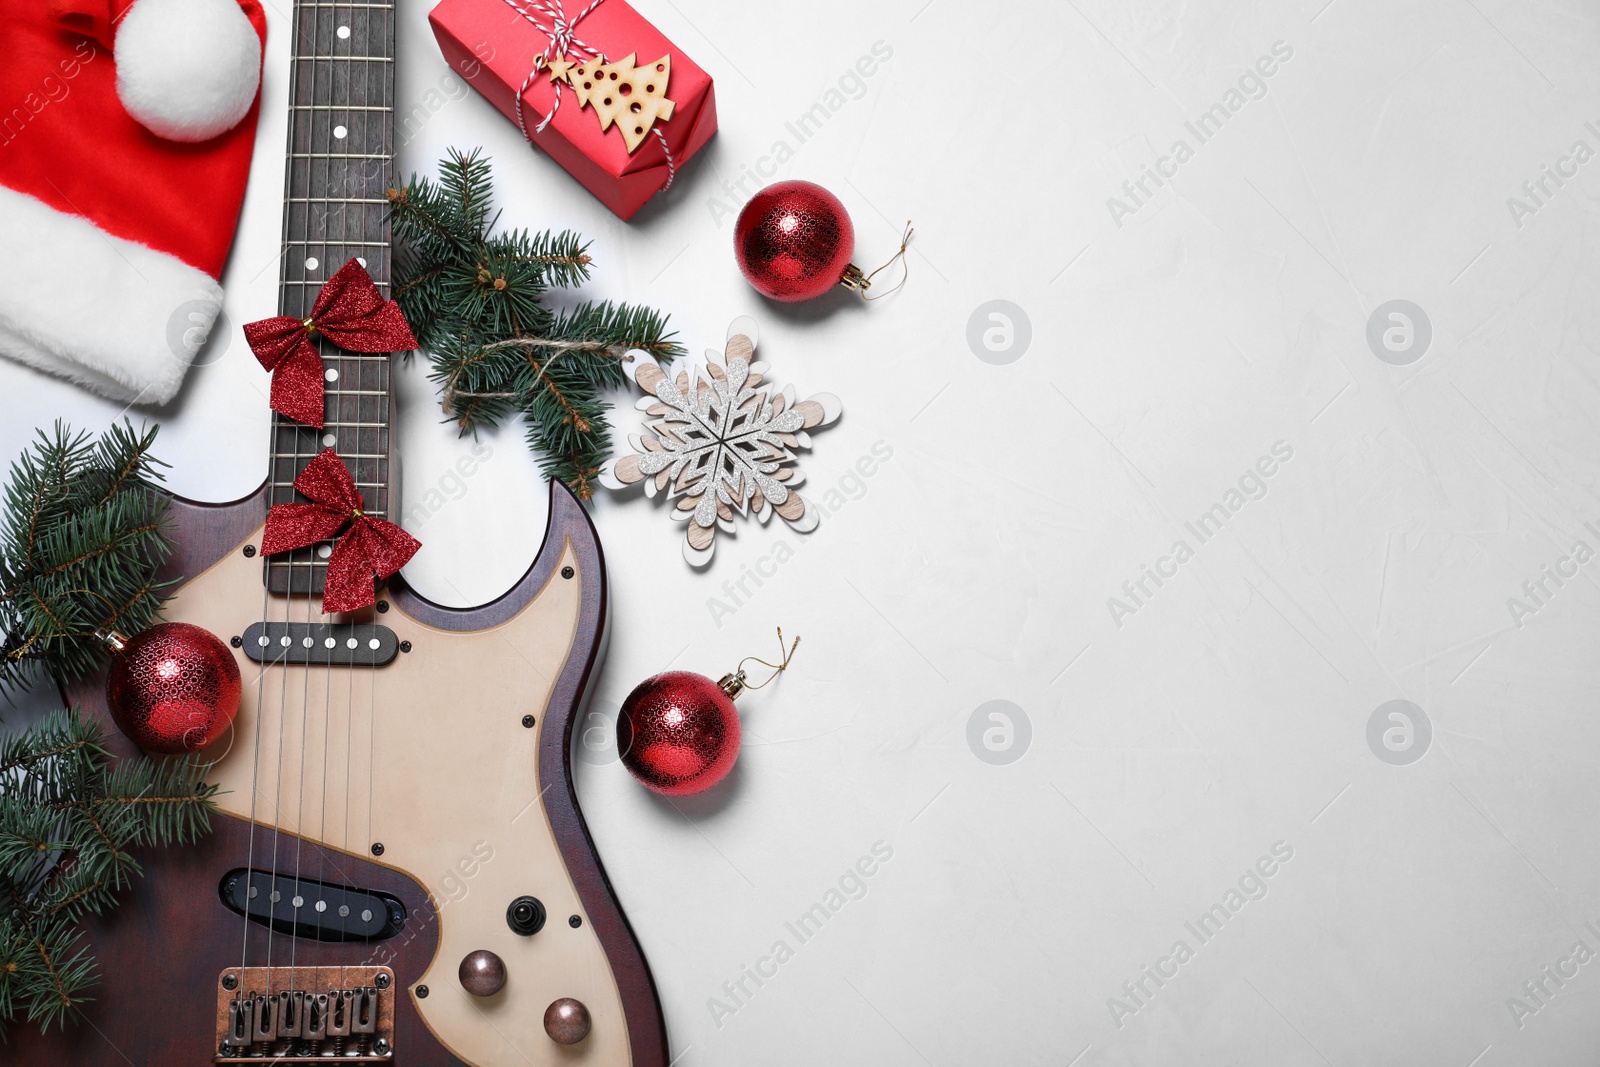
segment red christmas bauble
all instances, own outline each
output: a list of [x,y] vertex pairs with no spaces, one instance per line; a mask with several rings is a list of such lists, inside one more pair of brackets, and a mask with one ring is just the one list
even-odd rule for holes
[[733,767],[740,749],[741,727],[731,696],[709,678],[692,672],[672,671],[653,676],[636,687],[623,702],[617,725],[618,750],[625,765],[636,778],[653,791],[669,796],[686,796],[704,792],[719,783]]
[[240,670],[230,649],[209,631],[188,623],[168,622],[154,625],[132,638],[115,651],[106,689],[108,706],[114,721],[125,735],[147,751],[163,754],[184,754],[199,751],[220,738],[234,720],[240,704],[242,685]]
[[735,229],[735,255],[742,273],[754,288],[770,298],[784,302],[797,302],[818,297],[840,283],[850,265],[855,236],[852,221],[839,199],[818,184],[793,180],[774,184],[758,192],[740,212]]

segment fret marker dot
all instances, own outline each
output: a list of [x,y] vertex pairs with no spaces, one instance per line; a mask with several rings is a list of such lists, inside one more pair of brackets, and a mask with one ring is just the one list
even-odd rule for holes
[[[327,559],[331,554],[331,546],[327,545],[322,545],[317,548],[317,553],[320,558]],[[307,644],[309,645],[311,639],[307,638]]]
[[333,136],[337,139],[342,139],[346,138],[348,131],[346,127],[342,125],[340,125],[333,128]]
[[336,436],[330,432],[322,437],[322,443],[325,447],[330,448],[335,447],[337,440]]
[[335,368],[330,368],[325,371],[324,376],[327,382],[332,382],[337,381],[339,376],[339,371]]
[[337,36],[341,39],[347,39],[350,37],[351,33],[350,27],[346,25],[342,25],[337,28]]
[[318,259],[315,257],[308,257],[305,261],[305,269],[309,271],[314,271],[318,269],[319,263]]

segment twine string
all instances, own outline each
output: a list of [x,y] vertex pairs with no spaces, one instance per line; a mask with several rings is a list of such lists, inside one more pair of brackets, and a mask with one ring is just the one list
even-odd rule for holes
[[[556,354],[542,364],[535,362],[533,351],[528,352],[528,360],[537,370],[538,376],[554,387],[547,374],[548,370],[568,352],[586,350],[591,354],[624,362],[632,362],[634,358],[629,350],[619,345],[603,346],[587,341],[542,340],[531,338],[515,338],[484,345],[482,351],[486,353],[512,348],[543,349],[556,349]],[[447,411],[454,411],[454,402],[457,398],[480,399],[512,399],[522,395],[516,392],[468,392],[457,390],[453,378],[444,391],[443,402]]]
[[[549,68],[551,57],[577,52],[604,63],[610,62],[604,54],[575,35],[576,27],[605,0],[593,0],[573,18],[566,18],[561,0],[503,0],[509,7],[549,39],[542,53],[536,56],[532,67],[517,92],[515,104],[516,121],[525,138],[531,143],[534,133],[543,133],[555,117],[563,100],[562,81],[554,80],[554,99],[550,108],[530,132],[525,122],[523,98],[541,72]],[[668,170],[668,178],[661,191],[669,189],[675,180],[676,163],[665,137],[658,127],[651,127],[663,150]],[[549,22],[541,21],[541,16],[548,18]]]
[[[884,298],[898,291],[907,281],[909,270],[907,251],[915,231],[908,219],[903,235],[901,244],[896,254],[885,263],[866,276],[861,286],[864,300],[872,300]],[[894,264],[897,260],[903,264],[902,277],[894,287],[884,292],[874,295],[867,295],[866,291],[870,288],[873,279],[881,272]]]
[[782,661],[777,665],[755,656],[749,656],[740,661],[735,671],[736,676],[742,680],[744,676],[744,664],[753,661],[773,669],[773,673],[759,685],[745,684],[744,689],[759,689],[769,684],[787,669],[801,639],[797,636],[785,651],[782,631],[780,626],[777,631]]

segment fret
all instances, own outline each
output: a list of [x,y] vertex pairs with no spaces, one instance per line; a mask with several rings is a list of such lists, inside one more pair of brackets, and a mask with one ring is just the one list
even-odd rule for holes
[[295,62],[360,62],[393,63],[392,57],[384,56],[325,55],[301,55],[295,57]]
[[[277,487],[293,487],[293,481],[275,481],[269,481],[268,484]],[[381,509],[370,507],[363,507],[364,513],[373,514],[381,516],[386,513]],[[357,482],[358,488],[365,486],[373,488],[382,488],[375,483]]]
[[287,242],[291,246],[307,246],[311,245],[326,246],[336,245],[352,247],[374,247],[385,248],[389,247],[389,241],[362,241],[345,238],[330,238],[318,239],[306,238]]
[[388,106],[331,105],[291,105],[291,110],[316,112],[325,111],[335,111],[361,113],[392,113],[393,108]]
[[[384,510],[372,507],[363,507],[364,514],[369,514],[384,518],[388,513]],[[323,544],[328,544],[332,542],[323,542]],[[271,483],[275,485],[280,483]]]
[[[327,278],[316,278],[314,279],[288,279],[281,281],[279,285],[292,286],[313,286],[320,287],[326,284]],[[374,277],[375,284],[380,288],[386,288],[391,284],[387,281],[380,281]]]
[[[362,512],[363,515],[377,515],[381,519],[388,512],[382,512],[374,507],[363,507]],[[271,558],[274,563],[288,563],[288,560],[281,560],[276,556]],[[322,544],[334,544],[330,541],[323,541]],[[290,549],[290,552],[298,552],[299,549]]]
[[289,153],[289,159],[342,159],[391,161],[392,156],[388,154],[327,153]]
[[300,2],[296,6],[302,8],[349,9],[375,9],[387,11],[394,11],[394,4],[368,3],[312,2]]

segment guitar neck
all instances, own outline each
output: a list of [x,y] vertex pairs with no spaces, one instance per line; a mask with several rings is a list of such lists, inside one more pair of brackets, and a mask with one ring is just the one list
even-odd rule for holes
[[[395,14],[393,4],[296,0],[279,312],[297,319],[308,317],[325,281],[351,258],[360,258],[381,292],[388,296],[390,279],[390,234],[386,193],[392,182]],[[391,410],[390,355],[346,353],[319,336],[316,340],[326,368],[324,429],[319,430],[273,414],[269,504],[300,500],[291,485],[298,472],[325,447],[333,447],[350,470],[369,513],[391,518]],[[289,553],[267,560],[266,581],[273,592],[321,593],[326,573],[325,545],[305,552]]]

